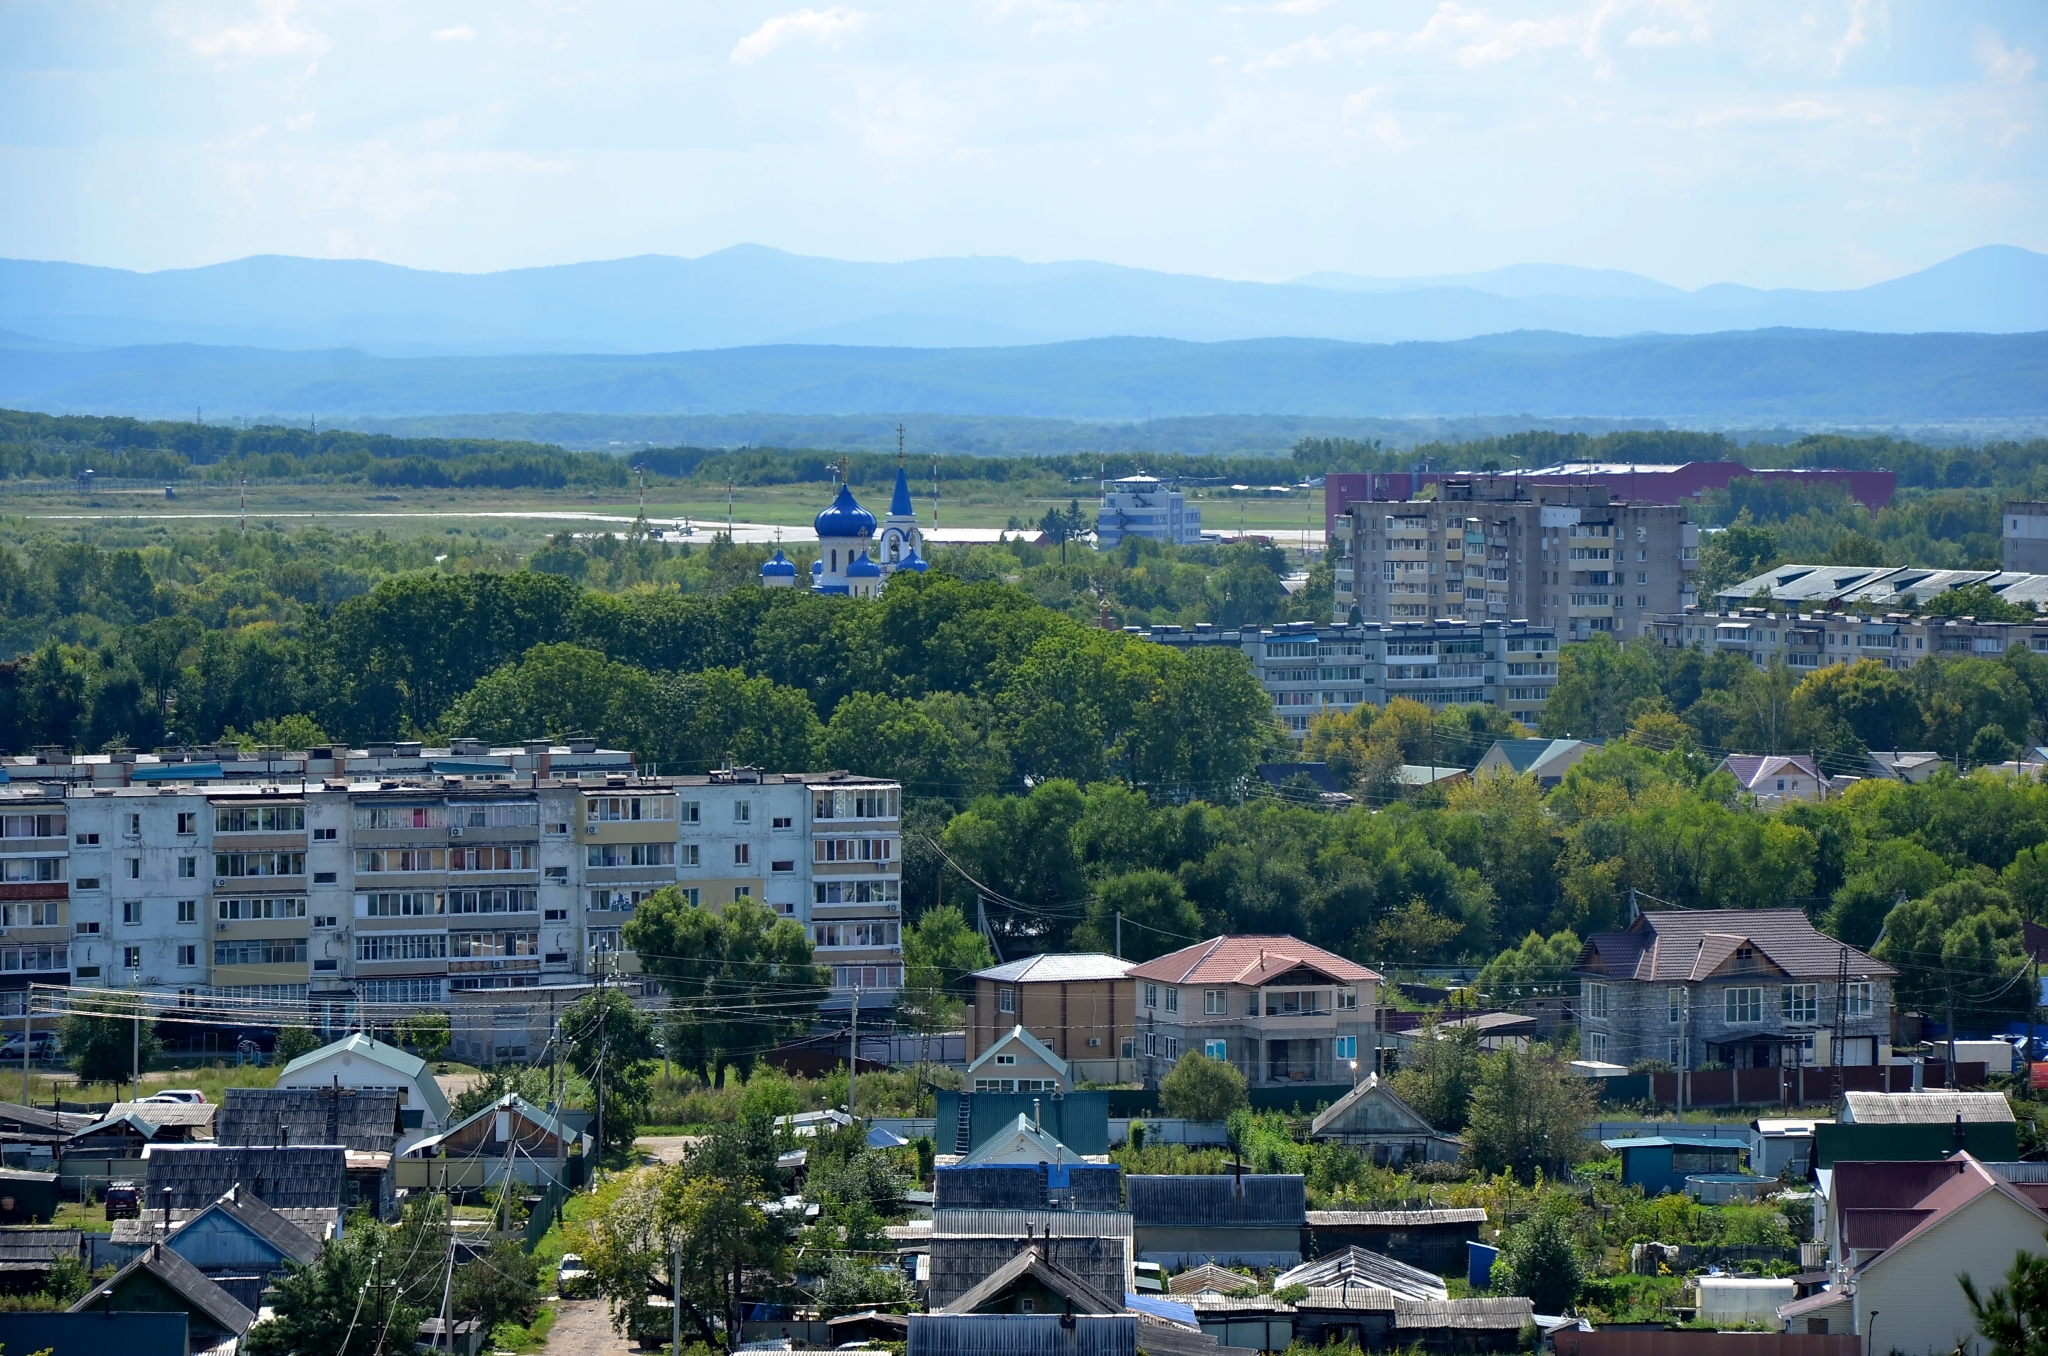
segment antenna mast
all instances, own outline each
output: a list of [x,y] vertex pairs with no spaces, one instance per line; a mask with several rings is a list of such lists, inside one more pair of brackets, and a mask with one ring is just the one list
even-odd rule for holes
[[247,479],[244,475],[240,480],[240,516],[239,525],[241,535],[246,536],[246,493]]

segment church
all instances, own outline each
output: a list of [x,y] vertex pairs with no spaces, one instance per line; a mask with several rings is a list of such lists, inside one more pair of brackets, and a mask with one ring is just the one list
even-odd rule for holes
[[[813,592],[864,598],[875,598],[898,569],[923,574],[929,567],[918,551],[924,540],[915,515],[905,471],[899,463],[889,514],[881,523],[878,538],[876,517],[860,505],[843,481],[833,502],[813,520],[819,544],[819,554],[811,569]],[[779,548],[760,572],[763,587],[795,587],[798,570]]]

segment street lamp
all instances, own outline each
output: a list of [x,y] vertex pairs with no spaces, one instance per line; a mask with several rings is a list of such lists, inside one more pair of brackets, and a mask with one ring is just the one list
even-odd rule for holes
[[1880,1316],[1881,1311],[1872,1310],[1870,1317],[1869,1331],[1866,1335],[1868,1340],[1868,1351],[1874,1353],[1874,1336],[1876,1321]]
[[1354,1087],[1356,1087],[1358,1082],[1357,1072],[1358,1070],[1358,1061],[1354,1059],[1349,1062],[1349,1066],[1353,1081]]

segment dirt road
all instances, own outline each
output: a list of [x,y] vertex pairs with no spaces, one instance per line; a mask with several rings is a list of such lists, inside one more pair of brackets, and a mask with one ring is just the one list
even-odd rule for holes
[[549,1334],[545,1350],[548,1356],[621,1356],[637,1350],[611,1328],[606,1302],[600,1299],[557,1301],[557,1320]]

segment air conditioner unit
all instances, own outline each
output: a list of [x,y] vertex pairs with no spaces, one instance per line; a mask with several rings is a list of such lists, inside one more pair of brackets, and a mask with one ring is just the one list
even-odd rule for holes
[[599,826],[595,825],[588,825],[585,830],[586,834],[593,835],[599,833]]
[[451,838],[458,838],[463,836],[463,828],[452,826],[449,829],[449,834]]
[[224,920],[217,922],[217,931],[224,932],[229,930],[230,925],[229,921]]
[[228,878],[214,878],[213,882],[214,888],[225,888],[229,883]]

